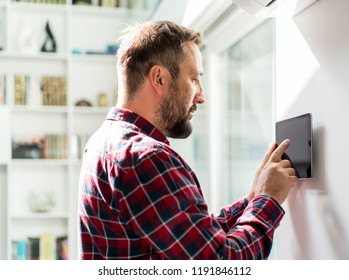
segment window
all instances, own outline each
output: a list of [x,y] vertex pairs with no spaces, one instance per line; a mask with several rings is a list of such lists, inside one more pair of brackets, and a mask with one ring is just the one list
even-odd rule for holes
[[220,139],[222,147],[221,155],[222,159],[222,186],[220,191],[219,204],[228,204],[245,195],[250,191],[255,172],[270,144],[273,140],[274,130],[274,93],[275,89],[274,80],[274,19],[268,19],[225,50],[219,55],[220,79],[222,99],[221,121],[222,134]]

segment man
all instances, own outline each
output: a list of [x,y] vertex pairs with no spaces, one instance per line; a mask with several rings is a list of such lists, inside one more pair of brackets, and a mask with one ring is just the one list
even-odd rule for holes
[[167,137],[178,138],[188,137],[192,131],[190,121],[198,105],[206,101],[200,79],[203,73],[200,50],[198,46],[201,42],[201,34],[171,22],[161,21],[141,24],[127,28],[121,36],[121,44],[117,54],[117,63],[119,82],[119,98],[117,106],[111,109],[105,121],[99,129],[90,139],[86,146],[80,180],[80,199],[79,222],[80,237],[79,246],[81,259],[267,259],[271,249],[274,232],[283,216],[284,212],[280,205],[285,201],[292,186],[296,184],[297,179],[289,161],[280,159],[290,142],[286,140],[278,148],[271,146],[256,173],[252,188],[249,194],[229,207],[223,208],[219,216],[215,217],[207,212],[207,207],[198,181],[194,173],[183,159],[171,148]]

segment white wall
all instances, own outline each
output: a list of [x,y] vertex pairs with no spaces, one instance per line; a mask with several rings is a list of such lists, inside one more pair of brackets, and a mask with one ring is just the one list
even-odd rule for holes
[[277,233],[277,258],[284,259],[349,259],[349,186],[348,181],[349,167],[347,141],[349,137],[349,32],[349,0],[320,0],[292,19],[277,18],[276,55],[276,71],[277,75],[276,102],[277,120],[308,112],[312,113],[314,129],[313,133],[314,161],[314,177],[310,180],[299,182],[298,186],[292,190],[290,196],[283,206],[286,211],[286,215]]
[[[289,198],[283,205],[287,213],[276,233],[275,259],[349,259],[349,186],[348,182],[349,166],[349,150],[346,146],[349,130],[349,65],[349,0],[319,0],[292,19],[281,17],[276,19],[276,115],[278,120],[309,112],[313,114],[314,136],[313,144],[314,150],[314,177],[310,180],[299,182],[298,186],[292,190]],[[245,32],[250,22],[257,20],[252,17],[245,21],[241,20],[238,26],[230,20],[214,22],[210,8],[204,10],[200,16],[188,21],[190,26],[205,31],[206,42],[214,41],[222,49],[235,37]],[[240,30],[218,42],[213,35],[228,27]],[[210,1],[224,13],[230,0]],[[242,14],[232,11],[229,17],[237,17]],[[207,48],[208,53],[212,50]]]

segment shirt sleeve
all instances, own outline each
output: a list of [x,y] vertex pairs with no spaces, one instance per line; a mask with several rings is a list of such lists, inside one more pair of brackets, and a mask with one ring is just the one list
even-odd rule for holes
[[[139,157],[132,170],[127,170],[124,178],[123,197],[120,201],[120,209],[126,224],[130,226],[137,235],[145,239],[149,245],[166,259],[265,259],[269,256],[272,244],[273,234],[283,215],[283,209],[272,199],[265,196],[256,197],[246,205],[248,201],[241,201],[234,207],[226,208],[217,219],[208,213],[207,206],[195,181],[190,170],[179,159],[164,151],[160,151]],[[226,227],[223,230],[222,224]]]
[[219,215],[215,217],[213,214],[213,216],[220,225],[223,230],[227,233],[234,225],[237,221],[237,220],[243,213],[248,204],[248,202],[246,198],[245,197],[240,199],[233,204],[225,207],[221,209]]

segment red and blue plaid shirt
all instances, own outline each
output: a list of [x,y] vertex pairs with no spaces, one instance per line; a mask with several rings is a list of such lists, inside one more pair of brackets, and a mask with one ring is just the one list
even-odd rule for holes
[[217,217],[209,214],[199,183],[194,173],[184,160],[171,148],[165,136],[151,124],[141,117],[125,109],[112,108],[103,124],[86,145],[80,181],[79,234],[80,259],[267,259],[272,246],[273,234],[284,214],[283,208],[273,199],[266,196],[259,196],[248,202],[244,197],[232,205],[223,209]]

